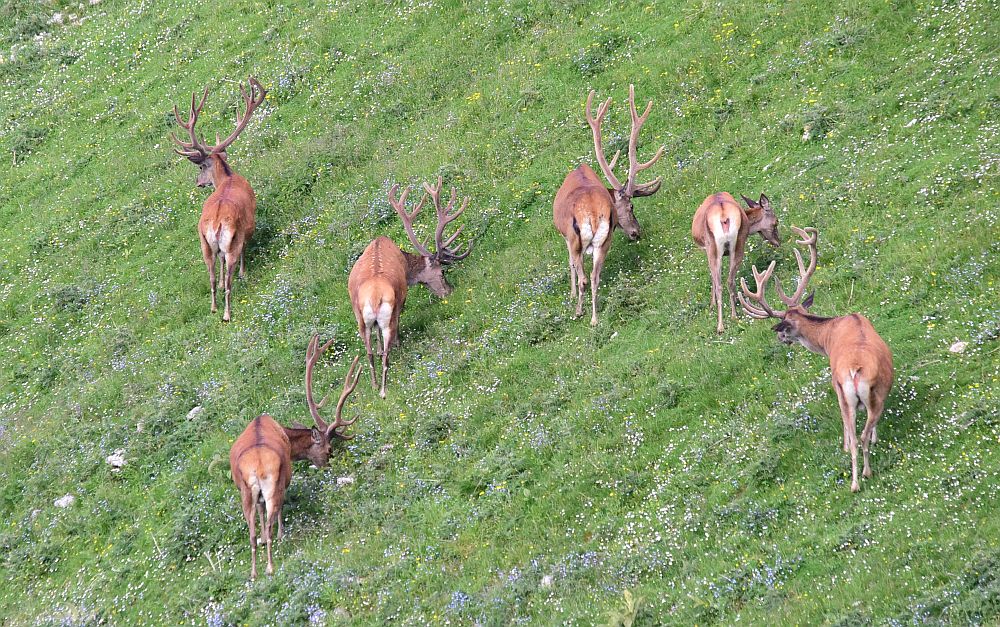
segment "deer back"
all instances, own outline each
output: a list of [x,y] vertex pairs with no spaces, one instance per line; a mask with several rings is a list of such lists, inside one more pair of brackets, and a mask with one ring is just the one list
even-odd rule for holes
[[255,220],[256,200],[254,191],[248,181],[242,176],[232,171],[222,157],[213,156],[217,174],[215,179],[217,183],[213,192],[204,202],[200,223],[203,233],[206,228],[216,228],[225,222],[245,235],[251,235],[255,228]]
[[891,351],[869,320],[865,316],[856,313],[836,318],[827,323],[830,327],[826,340],[826,349],[830,359],[831,369],[834,373],[849,371],[860,371],[863,377],[870,381],[887,381],[890,386],[893,378],[893,364]]
[[718,236],[719,226],[728,220],[729,228],[727,233],[733,234],[740,243],[745,242],[748,222],[744,210],[728,192],[720,192],[706,197],[694,214],[692,225],[692,237],[699,248],[706,249]]
[[381,236],[371,242],[353,266],[349,276],[348,285],[349,294],[355,309],[360,310],[367,302],[387,302],[391,299],[393,303],[401,303],[405,300],[407,292],[407,261],[399,247],[389,238]]
[[615,226],[612,198],[603,182],[589,165],[582,164],[567,174],[555,197],[553,205],[553,220],[557,229],[567,238],[579,233],[579,224],[587,219],[595,223],[607,220],[612,228]]
[[264,472],[278,474],[286,486],[291,476],[291,448],[289,440],[283,428],[267,414],[263,414],[252,421],[235,441],[230,451],[230,462],[233,479],[241,489],[250,473],[255,472],[259,475]]

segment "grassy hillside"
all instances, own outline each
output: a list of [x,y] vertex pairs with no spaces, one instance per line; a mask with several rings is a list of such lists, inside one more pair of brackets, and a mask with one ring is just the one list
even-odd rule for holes
[[[1000,191],[1000,74],[997,0],[855,2],[511,0],[507,2],[395,1],[4,0],[0,6],[0,566],[0,624],[413,624],[606,623],[635,616],[637,623],[992,623],[1000,621],[1000,390]],[[406,240],[385,195],[392,182],[415,184],[439,174],[473,199],[465,220],[479,239],[474,254],[448,273],[455,294],[441,301],[419,286],[411,291],[385,402],[364,382],[351,402],[357,436],[322,470],[297,465],[286,505],[286,538],[275,551],[277,572],[250,585],[247,536],[227,462],[228,447],[249,420],[265,410],[282,422],[306,421],[303,356],[311,333],[338,338],[316,385],[336,385],[360,345],[346,292],[348,267],[376,234]],[[815,313],[865,313],[894,351],[897,375],[873,452],[874,476],[854,495],[826,359],[777,342],[767,323],[741,319],[716,336],[704,256],[690,241],[690,216],[707,193],[768,193],[783,223],[820,228]],[[635,204],[645,237],[633,245],[617,234],[603,277],[599,326],[570,318],[565,246],[551,224],[551,201],[566,171],[593,154],[582,108],[589,88],[616,99],[605,136],[621,144],[628,132],[624,100],[629,82],[655,106],[639,146],[644,156],[665,143],[662,191]],[[213,314],[195,229],[206,190],[194,188],[195,168],[170,151],[171,109],[207,84],[213,90],[199,125],[207,134],[230,131],[240,78],[258,76],[271,93],[229,155],[258,192],[258,227],[226,326]],[[754,238],[742,275],[777,258],[784,277],[794,265],[790,245],[773,250]],[[120,449],[128,463],[114,474],[104,459]]]

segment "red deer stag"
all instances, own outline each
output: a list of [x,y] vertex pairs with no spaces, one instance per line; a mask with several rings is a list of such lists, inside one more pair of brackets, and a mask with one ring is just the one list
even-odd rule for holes
[[[444,237],[445,228],[465,211],[470,199],[465,198],[460,208],[452,212],[456,199],[456,189],[452,187],[451,198],[446,207],[441,206],[442,181],[439,176],[436,187],[424,182],[425,195],[410,213],[405,210],[408,187],[397,200],[398,183],[389,190],[389,201],[400,217],[407,234],[417,253],[404,252],[388,237],[378,237],[368,246],[352,268],[348,283],[349,294],[371,369],[372,386],[376,388],[371,332],[375,326],[381,338],[382,374],[380,396],[385,399],[389,353],[391,346],[398,342],[398,330],[399,316],[407,296],[408,285],[422,283],[438,297],[447,297],[453,290],[444,277],[444,267],[467,257],[473,248],[471,240],[463,253],[451,247],[465,226],[460,226],[448,238]],[[413,220],[422,207],[428,196],[432,199],[437,213],[437,225],[434,238],[436,251],[432,254],[417,238],[413,229]]]
[[723,308],[721,292],[721,270],[722,258],[728,255],[730,259],[727,283],[732,318],[737,317],[734,296],[736,292],[735,277],[744,257],[746,241],[750,234],[758,233],[773,246],[779,246],[778,221],[767,196],[762,193],[758,202],[742,196],[747,205],[747,210],[740,206],[729,193],[723,192],[708,196],[698,208],[692,221],[692,236],[695,242],[707,255],[712,286],[711,295],[711,306],[717,307],[718,315],[717,333],[723,333]]
[[231,316],[230,301],[234,270],[238,259],[241,279],[245,276],[243,248],[255,230],[256,199],[252,188],[245,178],[233,171],[227,161],[226,149],[246,127],[253,113],[263,101],[267,92],[255,78],[249,77],[250,93],[240,84],[240,91],[246,108],[242,116],[237,110],[235,130],[225,139],[210,145],[196,135],[195,126],[208,94],[207,86],[198,106],[193,93],[187,122],[183,121],[175,105],[174,113],[177,123],[188,132],[190,141],[184,142],[171,133],[172,140],[181,147],[175,151],[200,167],[197,182],[198,187],[213,186],[215,191],[205,200],[198,227],[204,261],[208,270],[211,294],[211,312],[216,313],[216,257],[222,257],[218,283],[223,283],[225,298],[223,321],[229,321]]
[[283,535],[282,510],[285,492],[291,480],[293,460],[308,460],[319,467],[326,467],[331,451],[332,439],[350,440],[355,436],[343,434],[343,430],[358,419],[343,420],[341,416],[345,401],[357,385],[361,373],[357,366],[360,356],[355,357],[344,380],[343,389],[336,407],[334,422],[327,424],[318,411],[326,404],[327,398],[318,403],[314,401],[312,391],[312,374],[314,365],[321,355],[332,343],[332,339],[318,348],[318,336],[313,336],[307,348],[305,382],[307,403],[316,426],[309,429],[295,422],[291,428],[281,426],[267,414],[255,418],[235,441],[230,452],[231,475],[240,493],[243,512],[248,525],[251,550],[251,579],[256,579],[256,535],[254,513],[256,508],[267,547],[267,574],[273,574],[271,535],[273,523],[277,520],[279,541]]
[[590,166],[582,164],[567,174],[555,197],[553,205],[553,223],[566,240],[569,256],[570,284],[570,299],[577,298],[575,317],[582,316],[583,289],[587,281],[583,265],[583,255],[590,253],[593,257],[591,277],[592,313],[591,325],[597,325],[596,303],[600,276],[606,255],[610,247],[614,228],[621,228],[632,242],[638,240],[641,234],[632,206],[632,198],[655,194],[661,185],[662,176],[644,184],[636,184],[636,175],[656,163],[665,150],[662,145],[650,161],[638,163],[636,149],[639,131],[649,116],[652,106],[651,100],[641,116],[637,112],[634,99],[634,86],[629,86],[629,102],[632,124],[628,147],[629,167],[625,184],[621,184],[613,171],[621,152],[617,151],[610,164],[606,160],[603,152],[601,126],[612,100],[608,99],[599,107],[596,119],[591,113],[594,90],[588,95],[585,114],[592,131],[597,160],[610,187],[606,187]]
[[[883,411],[884,403],[893,383],[893,368],[892,353],[868,319],[859,314],[828,318],[808,314],[813,300],[812,294],[803,301],[802,296],[816,266],[816,243],[819,235],[815,228],[799,229],[793,226],[792,230],[802,238],[797,244],[809,246],[810,262],[806,268],[797,249],[795,254],[801,278],[794,294],[787,298],[775,276],[775,291],[788,308],[784,311],[773,310],[766,301],[765,290],[775,266],[774,260],[763,274],[753,268],[758,291],[750,293],[745,280],[741,279],[742,293],[737,294],[745,311],[753,317],[761,319],[773,317],[781,320],[773,327],[784,344],[800,343],[809,350],[829,357],[833,386],[839,402],[843,425],[843,445],[845,452],[850,452],[852,465],[852,491],[859,491],[857,460],[856,412],[859,406],[866,407],[867,417],[861,437],[864,460],[863,476],[869,479],[872,475],[869,459],[869,444],[877,441],[877,424]],[[751,298],[756,304],[747,301]]]

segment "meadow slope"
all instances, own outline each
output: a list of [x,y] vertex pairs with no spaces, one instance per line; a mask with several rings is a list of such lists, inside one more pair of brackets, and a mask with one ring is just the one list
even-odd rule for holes
[[[0,5],[0,596],[0,624],[399,624],[609,623],[996,624],[1000,617],[1000,260],[1000,2],[994,0],[803,1],[391,0],[382,1],[6,0]],[[474,254],[448,273],[456,292],[442,301],[420,286],[411,290],[385,402],[363,381],[346,411],[360,413],[356,434],[322,470],[297,465],[285,509],[287,538],[275,548],[276,574],[250,584],[246,531],[228,468],[228,447],[249,420],[265,410],[285,424],[308,420],[303,385],[305,344],[314,331],[337,342],[318,369],[317,386],[335,386],[360,346],[345,288],[351,263],[377,234],[406,240],[385,193],[394,182],[414,185],[438,175],[473,199],[464,220],[478,241]],[[704,255],[690,241],[690,216],[707,193],[769,194],[788,238],[790,224],[820,228],[815,313],[864,312],[895,352],[896,379],[873,451],[874,476],[852,495],[837,406],[825,358],[777,343],[768,323],[741,318],[716,335]],[[614,147],[628,140],[625,97],[629,83],[655,107],[642,135],[641,156],[665,144],[660,193],[635,202],[645,238],[633,244],[617,233],[602,279],[599,326],[571,319],[564,243],[551,224],[551,201],[566,172],[594,152],[582,111],[588,90],[615,99],[605,133]],[[271,90],[255,119],[229,151],[230,162],[258,191],[258,226],[248,254],[248,279],[236,283],[231,324],[212,314],[195,228],[206,191],[194,187],[195,168],[169,150],[173,107],[207,84],[212,92],[199,126],[207,134],[231,130],[238,81],[250,73]],[[795,266],[790,245],[774,250],[753,239],[741,275],[777,259],[783,277]],[[104,459],[120,449],[127,465],[114,474]]]

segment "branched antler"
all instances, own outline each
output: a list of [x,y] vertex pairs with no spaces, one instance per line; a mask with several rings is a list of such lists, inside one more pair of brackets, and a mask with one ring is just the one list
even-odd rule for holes
[[[448,224],[452,222],[464,213],[471,199],[466,196],[458,210],[452,211],[457,199],[457,191],[453,186],[450,200],[445,207],[441,206],[442,179],[439,175],[436,187],[427,183],[423,184],[424,194],[412,211],[407,212],[405,205],[410,189],[406,189],[398,196],[399,184],[394,184],[389,192],[388,199],[400,218],[412,244],[421,255],[436,258],[441,264],[449,264],[466,258],[471,252],[474,243],[471,239],[466,246],[465,250],[460,252],[461,248],[453,248],[452,245],[464,229],[464,225],[459,226],[450,236],[445,237],[444,232]],[[437,221],[434,238],[435,252],[431,253],[426,246],[419,241],[413,229],[413,221],[428,197],[432,200],[436,211]]]
[[224,140],[220,141],[217,133],[215,145],[210,145],[202,138],[198,139],[195,128],[198,118],[205,104],[208,93],[208,86],[204,91],[200,102],[196,105],[196,93],[192,94],[190,109],[187,123],[182,119],[176,104],[174,108],[174,112],[176,123],[188,132],[190,141],[186,142],[181,140],[171,133],[171,139],[181,147],[174,151],[196,163],[200,163],[211,154],[222,152],[235,140],[248,124],[251,116],[256,109],[265,99],[267,92],[259,82],[253,76],[248,77],[249,94],[244,86],[240,83],[240,92],[243,99],[245,108],[242,114],[238,110],[236,116],[236,129]]
[[599,107],[596,118],[592,114],[592,102],[595,94],[593,90],[589,93],[585,109],[585,115],[588,123],[592,130],[596,158],[611,187],[624,193],[627,197],[651,195],[658,190],[663,178],[659,177],[650,182],[642,184],[636,184],[636,177],[638,173],[651,167],[660,159],[666,148],[662,145],[650,160],[640,163],[637,156],[637,143],[640,130],[647,120],[652,108],[652,100],[648,103],[642,115],[639,116],[635,103],[634,85],[629,85],[629,105],[632,123],[628,149],[629,167],[626,182],[623,186],[613,171],[621,152],[616,152],[610,163],[607,162],[603,149],[601,126],[612,101],[610,97]]
[[[801,229],[792,225],[791,229],[803,239],[796,242],[809,248],[810,260],[808,267],[804,264],[800,251],[794,250],[800,275],[799,283],[795,292],[791,297],[786,296],[781,288],[779,278],[774,277],[776,291],[779,297],[787,307],[793,307],[801,304],[803,295],[810,279],[816,268],[817,258],[818,229],[811,227]],[[736,294],[747,314],[755,318],[761,319],[770,317],[783,318],[788,310],[777,311],[771,308],[766,301],[765,294],[767,283],[772,276],[776,264],[773,260],[766,271],[762,274],[754,265],[752,269],[757,286],[756,292],[750,291],[744,278],[740,278],[741,286],[741,292]],[[757,305],[751,304],[748,299],[755,301]]]
[[318,345],[319,335],[314,335],[309,342],[306,353],[306,373],[305,377],[306,395],[308,407],[318,429],[325,432],[327,437],[336,437],[343,440],[353,439],[353,435],[348,436],[343,434],[343,430],[354,423],[358,417],[346,421],[342,419],[342,410],[346,400],[356,387],[360,376],[360,370],[356,369],[360,356],[355,357],[345,377],[342,391],[335,412],[334,422],[329,424],[321,417],[319,410],[327,401],[327,396],[318,404],[314,401],[312,387],[312,375],[314,366],[320,356],[333,344],[333,338],[320,347]]

